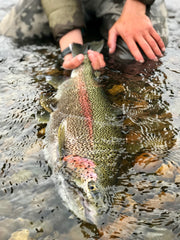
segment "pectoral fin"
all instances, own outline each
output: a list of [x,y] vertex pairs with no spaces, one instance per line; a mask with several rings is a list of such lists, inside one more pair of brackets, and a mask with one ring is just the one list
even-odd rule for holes
[[65,146],[65,121],[61,122],[61,123],[58,130],[58,134],[59,150],[59,154],[60,160],[62,160],[64,156]]
[[49,97],[42,95],[40,97],[40,104],[44,110],[48,112],[49,113],[53,112],[53,110],[54,112],[57,104],[57,100],[55,98]]

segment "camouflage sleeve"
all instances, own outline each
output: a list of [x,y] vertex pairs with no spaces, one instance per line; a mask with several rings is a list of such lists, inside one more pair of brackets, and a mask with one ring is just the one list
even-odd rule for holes
[[73,29],[77,28],[81,28],[85,26],[83,10],[82,11],[81,1],[77,0],[41,0],[42,4],[42,5],[47,16],[49,21],[49,25],[52,31],[53,35],[56,40],[58,40],[65,34]]
[[153,4],[155,0],[137,0],[139,1],[145,4],[145,5],[149,5]]

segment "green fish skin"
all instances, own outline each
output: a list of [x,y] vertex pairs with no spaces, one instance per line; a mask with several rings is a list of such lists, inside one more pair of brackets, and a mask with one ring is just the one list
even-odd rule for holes
[[101,87],[99,87],[94,79],[94,73],[87,55],[85,55],[84,62],[76,69],[71,73],[71,78],[65,81],[59,88],[57,92],[57,107],[55,111],[51,113],[46,135],[47,142],[46,153],[48,160],[52,167],[56,184],[59,193],[69,209],[73,211],[77,216],[83,220],[97,223],[97,217],[102,209],[107,207],[104,203],[104,198],[106,189],[113,181],[116,175],[119,164],[122,151],[122,146],[121,129],[113,123],[112,119],[115,117],[111,103],[107,99]]

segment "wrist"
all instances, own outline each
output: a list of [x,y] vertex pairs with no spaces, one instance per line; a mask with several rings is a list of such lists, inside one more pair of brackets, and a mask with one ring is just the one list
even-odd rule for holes
[[155,0],[136,0],[146,5],[152,5],[153,4]]
[[134,12],[138,14],[142,13],[145,14],[146,12],[146,5],[140,1],[138,0],[126,0],[124,7],[124,9],[122,10],[124,10],[131,13],[132,12]]
[[83,40],[82,36],[81,31],[80,29],[75,29],[67,33],[59,40],[59,44],[61,51],[62,51],[67,48],[68,48],[68,46],[72,43],[76,43],[83,44]]

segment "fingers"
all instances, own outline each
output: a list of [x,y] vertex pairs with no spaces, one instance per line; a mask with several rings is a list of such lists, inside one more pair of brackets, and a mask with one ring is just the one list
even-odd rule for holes
[[105,67],[106,64],[105,63],[103,54],[100,53],[95,51],[89,50],[88,51],[88,56],[92,66],[94,70],[97,70],[101,68]]
[[133,38],[131,37],[127,38],[123,38],[126,43],[129,49],[129,50],[135,59],[137,61],[143,63],[144,61],[144,59],[138,46],[140,46],[143,51],[148,58],[155,61],[159,61],[157,57],[161,57],[164,55],[161,53],[165,51],[165,47],[163,42],[159,35],[157,33],[153,35],[157,38],[155,39],[151,34],[147,33],[148,34],[140,35],[139,35]]
[[116,47],[117,35],[118,35],[116,31],[115,32],[115,28],[111,28],[108,34],[110,35],[108,35],[108,39],[109,53],[111,54],[115,52]]
[[137,40],[131,39],[126,40],[126,43],[130,51],[134,57],[136,61],[141,62],[141,63],[144,62],[144,59],[137,45],[138,44],[141,48],[145,54],[148,58],[154,61],[158,61],[158,58],[156,57],[162,57],[163,55],[161,50],[159,46],[155,40],[149,35],[147,37],[139,36],[135,39]]
[[149,33],[151,32],[147,32],[142,35],[138,35],[135,40],[137,40],[136,41],[143,51],[148,58],[155,61],[158,61],[158,58],[156,57],[161,57],[163,56],[162,51],[166,49],[165,48],[164,44],[162,40],[155,30],[153,30],[153,36]]
[[154,28],[151,28],[150,33],[152,37],[153,37],[158,44],[158,45],[163,53],[165,50],[165,46],[163,41],[159,35],[155,30]]
[[145,62],[144,61],[144,59],[135,41],[131,38],[131,39],[126,40],[126,43],[129,49],[129,50],[135,59],[137,61],[141,63]]
[[137,40],[137,41],[139,45],[142,49],[143,51],[149,59],[156,61],[158,61],[157,55],[158,57],[162,56],[162,54],[159,48],[155,42],[151,37],[148,37],[148,38],[147,42],[146,39],[141,36],[139,36]]
[[[84,59],[84,55],[82,54],[80,54],[73,58],[72,55],[73,54],[69,54],[65,56],[64,61],[62,66],[64,69],[71,70],[76,68],[80,66],[82,63]],[[88,56],[92,66],[94,70],[97,70],[101,68],[105,67],[106,64],[105,63],[103,54],[101,54],[97,52],[90,50],[88,50]]]
[[64,69],[71,70],[76,68],[81,65],[84,59],[84,55],[82,54],[80,54],[73,58],[72,55],[73,54],[69,54],[65,56],[64,61],[62,66]]
[[134,17],[132,17],[128,15],[128,18],[123,15],[117,21],[111,28],[109,31],[108,39],[109,53],[114,53],[114,52],[116,48],[116,41],[118,36],[120,36],[128,46],[129,50],[137,62],[144,62],[144,58],[143,57],[140,49],[142,49],[145,55],[150,59],[156,61],[158,61],[158,57],[162,57],[165,50],[165,46],[161,38],[154,28],[149,18],[145,15],[135,15],[137,23],[132,29],[132,25],[134,21]]
[[[158,46],[158,42],[150,35],[148,35],[146,36],[140,40],[139,38],[140,43],[141,41],[141,46],[143,50],[149,59],[151,59],[156,61],[157,59],[157,57],[161,57],[163,56],[162,51],[159,45]],[[147,44],[147,48],[146,46]]]

